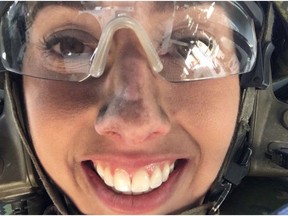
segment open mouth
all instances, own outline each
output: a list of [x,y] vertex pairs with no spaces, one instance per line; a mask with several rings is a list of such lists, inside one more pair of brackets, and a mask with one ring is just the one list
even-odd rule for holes
[[154,163],[140,168],[131,172],[123,168],[113,168],[108,164],[101,162],[86,161],[87,166],[91,169],[101,178],[105,185],[109,187],[118,193],[138,195],[140,194],[147,193],[161,186],[165,182],[167,181],[170,175],[174,170],[176,164],[178,168],[179,160],[172,162],[166,161],[159,163]]
[[81,162],[87,175],[88,179],[98,198],[108,205],[110,208],[123,213],[143,213],[159,207],[164,202],[170,198],[176,188],[175,185],[184,169],[187,159],[178,159],[174,161],[163,161],[146,165],[142,167],[130,169],[126,167],[113,167],[108,163],[101,161],[95,161],[89,160]]

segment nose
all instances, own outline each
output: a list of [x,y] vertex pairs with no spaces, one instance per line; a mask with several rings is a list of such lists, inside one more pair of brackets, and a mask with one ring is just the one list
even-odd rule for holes
[[109,100],[106,104],[102,106],[96,119],[95,125],[95,129],[98,134],[108,137],[116,141],[121,141],[129,145],[137,144],[152,140],[163,136],[169,132],[171,126],[168,118],[159,101],[159,92],[155,80],[156,78],[150,68],[145,55],[135,35],[127,30],[119,30],[115,36],[115,43],[110,51],[114,57],[108,71],[106,71],[107,75],[105,82],[109,83],[109,90],[111,95]]

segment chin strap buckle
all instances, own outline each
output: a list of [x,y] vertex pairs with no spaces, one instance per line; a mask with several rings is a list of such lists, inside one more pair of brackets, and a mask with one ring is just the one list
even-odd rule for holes
[[209,215],[213,215],[218,214],[219,209],[223,202],[226,198],[230,191],[232,187],[232,183],[231,183],[227,181],[223,183],[224,190],[223,190],[218,199],[215,203],[211,209],[208,213]]

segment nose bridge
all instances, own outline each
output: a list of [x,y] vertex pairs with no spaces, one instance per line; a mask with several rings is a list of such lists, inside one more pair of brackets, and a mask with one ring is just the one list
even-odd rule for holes
[[147,64],[139,57],[134,55],[142,55],[136,50],[131,53],[130,57],[126,57],[126,52],[129,52],[129,49],[125,49],[126,43],[125,41],[118,49],[123,50],[122,56],[116,59],[107,78],[110,80],[110,88],[113,93],[109,101],[101,110],[96,120],[95,127],[96,131],[101,135],[107,136],[113,139],[119,139],[127,144],[137,144],[165,134],[168,132],[170,127],[168,119],[161,107],[157,102],[158,91],[155,85],[154,79],[149,68],[147,70]]
[[[109,61],[113,62],[113,63],[118,61],[123,63],[123,65],[133,67],[131,66],[136,66],[135,64],[131,65],[133,61],[140,61],[145,62],[148,67],[149,67],[150,71],[152,71],[147,56],[147,54],[134,31],[130,29],[120,29],[116,32],[115,32],[113,40],[113,44],[111,44],[109,57]],[[126,64],[127,60],[131,64]]]
[[[131,49],[125,49],[125,47],[120,47],[122,56],[116,59],[113,65],[111,76],[113,80],[114,86],[114,92],[116,96],[118,96],[124,100],[137,102],[135,101],[140,100],[144,98],[153,98],[153,84],[155,84],[152,79],[153,79],[153,75],[151,75],[151,70],[147,69],[147,65],[143,61],[141,53],[134,49],[136,51],[131,51]],[[124,43],[123,46],[127,46]],[[136,56],[141,55],[138,57]]]
[[92,56],[91,60],[91,65],[90,69],[89,74],[94,77],[99,77],[103,74],[107,61],[109,51],[111,47],[113,37],[116,31],[123,29],[128,29],[133,31],[145,53],[148,61],[151,68],[154,72],[159,72],[164,68],[157,53],[153,45],[144,29],[134,18],[127,16],[121,16],[115,18],[108,23],[104,29],[100,38],[98,46]]
[[111,63],[109,63],[110,67],[108,76],[111,83],[113,83],[113,87],[111,88],[118,99],[118,104],[129,104],[129,107],[134,106],[139,110],[141,106],[139,106],[139,102],[146,98],[145,101],[154,97],[155,89],[155,82],[153,74],[147,63],[146,53],[144,52],[142,47],[134,31],[132,31],[129,29],[120,29],[114,34],[113,43],[111,50],[111,57],[109,56]]

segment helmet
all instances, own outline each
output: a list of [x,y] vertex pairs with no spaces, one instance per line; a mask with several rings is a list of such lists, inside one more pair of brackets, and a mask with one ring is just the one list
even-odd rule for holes
[[[233,138],[225,159],[216,179],[205,198],[205,210],[209,209],[209,213],[213,214],[218,212],[219,208],[231,190],[248,174],[252,176],[288,176],[287,152],[288,146],[288,113],[287,96],[288,78],[286,68],[286,32],[282,35],[273,35],[274,31],[288,24],[283,19],[279,9],[269,2],[240,2],[235,5],[242,13],[237,14],[239,20],[244,13],[248,18],[247,23],[252,20],[256,35],[246,33],[245,28],[239,29],[233,29],[234,33],[233,37],[245,42],[235,44],[239,51],[235,57],[240,62],[241,80],[241,98],[237,123]],[[17,73],[22,73],[26,40],[26,30],[17,26],[26,20],[27,11],[18,2],[13,7],[13,2],[0,2],[0,14],[2,18],[0,33],[2,65],[0,67],[0,71],[5,72],[5,77],[1,74],[1,85],[5,85],[5,90],[0,92],[0,128],[0,189],[0,208],[7,210],[9,205],[10,211],[26,211],[35,209],[41,212],[49,199],[46,192],[61,213],[79,213],[69,200],[50,179],[45,172],[31,145],[31,139],[23,111],[24,107],[21,91],[21,77],[11,74],[7,70]],[[153,71],[160,74],[167,80],[175,82],[200,80],[204,77],[191,75],[188,68],[176,76],[160,72],[164,68],[173,65],[163,63],[158,57],[157,52],[166,52],[165,39],[160,51],[155,51],[144,31],[133,17],[127,16],[122,17],[117,15],[116,20],[104,17],[110,21],[105,33],[107,36],[101,38],[97,49],[103,51],[93,53],[92,59],[94,68],[88,70],[83,74],[70,64],[65,62],[65,71],[76,69],[69,76],[55,73],[37,74],[33,72],[27,75],[49,79],[76,81],[81,81],[90,77],[99,78],[105,71],[106,60],[110,45],[110,37],[115,31],[124,26],[133,30],[137,35],[142,46],[148,48],[144,51],[149,57],[149,63]],[[221,65],[216,61],[212,67],[204,65],[210,69],[221,68],[212,75],[206,75],[210,78],[216,78],[223,71],[227,71],[227,65]],[[18,19],[5,16],[7,10],[18,15]],[[38,196],[43,197],[43,193],[45,198],[42,203],[38,203]],[[204,69],[193,67],[193,70],[198,70],[202,73]],[[168,37],[172,42],[180,43],[173,38]],[[8,43],[11,38],[18,43]],[[167,32],[171,20],[167,20]],[[234,24],[236,20],[228,20]],[[230,60],[229,67],[234,64]],[[191,210],[186,213],[196,213]],[[38,206],[34,207],[37,200]],[[122,12],[122,8],[116,12]],[[7,30],[16,28],[12,31]],[[252,42],[256,42],[255,46]]]

